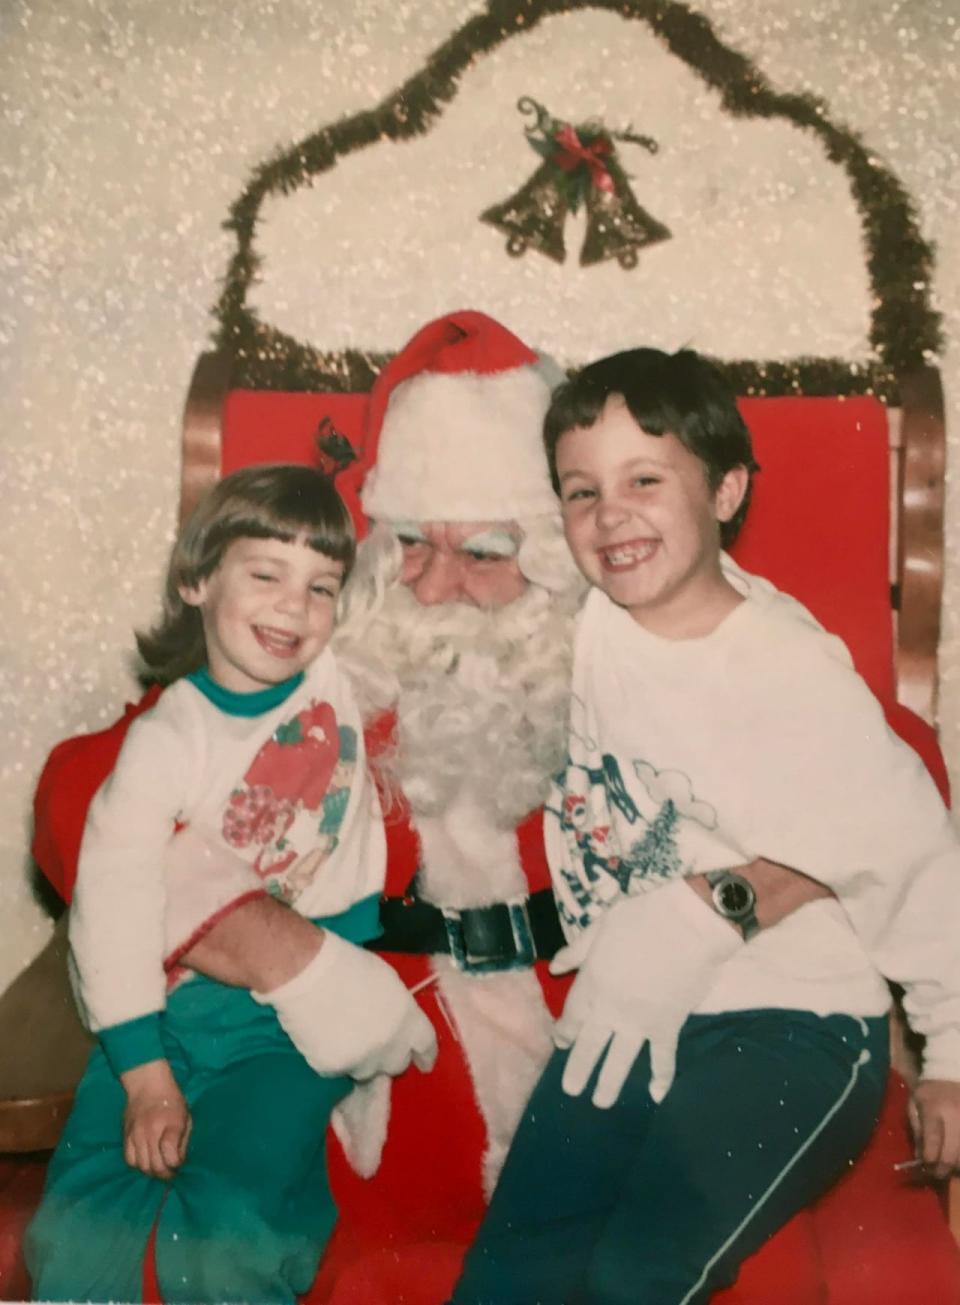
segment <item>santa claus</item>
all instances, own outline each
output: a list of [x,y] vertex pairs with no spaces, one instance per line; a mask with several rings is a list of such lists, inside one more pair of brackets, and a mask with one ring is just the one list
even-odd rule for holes
[[361,503],[374,524],[366,541],[337,650],[371,707],[388,697],[395,708],[374,756],[388,803],[388,884],[379,943],[433,1018],[442,1049],[434,1072],[395,1083],[388,1137],[378,1173],[366,1184],[336,1166],[342,1221],[315,1288],[317,1299],[391,1299],[388,1282],[408,1300],[440,1300],[488,1199],[524,1104],[550,1051],[552,1018],[562,1003],[563,981],[550,977],[545,963],[562,943],[543,851],[539,809],[564,754],[572,619],[583,585],[569,558],[540,442],[541,423],[558,370],[489,318],[466,311],[424,327],[383,373],[372,395]]

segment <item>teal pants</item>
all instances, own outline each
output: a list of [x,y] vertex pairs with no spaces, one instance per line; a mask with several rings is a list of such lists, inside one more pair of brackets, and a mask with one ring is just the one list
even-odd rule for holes
[[27,1233],[25,1248],[35,1299],[49,1301],[141,1301],[145,1249],[156,1224],[156,1268],[163,1299],[169,1303],[288,1302],[309,1288],[337,1215],[326,1177],[326,1132],[331,1112],[353,1085],[348,1078],[322,1078],[309,1068],[280,1027],[272,1008],[256,1004],[247,992],[198,977],[171,993],[162,1023],[166,1054],[192,1114],[193,1128],[186,1161],[170,1182],[151,1178],[125,1164],[122,1152],[122,1123],[126,1094],[99,1048],[94,1048],[59,1145],[51,1159],[42,1203]]

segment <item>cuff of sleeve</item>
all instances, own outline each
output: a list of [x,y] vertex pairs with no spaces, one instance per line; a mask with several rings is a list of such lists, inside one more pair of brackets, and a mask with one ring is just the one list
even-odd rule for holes
[[128,1070],[157,1059],[163,1059],[166,1055],[161,1036],[160,1012],[153,1012],[98,1031],[97,1035],[105,1055],[114,1073],[118,1076]]
[[960,1081],[960,1029],[951,1027],[934,1034],[928,1035],[922,1058],[922,1078],[928,1080],[933,1079],[955,1081]]
[[240,907],[251,901],[269,896],[265,889],[257,888],[243,893],[222,905],[194,928],[192,932],[166,954],[163,962],[165,970],[168,974],[178,966],[183,957],[220,923],[224,919]]
[[338,959],[348,952],[357,952],[362,950],[348,943],[335,934],[326,930],[323,943],[319,950],[299,972],[279,986],[266,992],[251,990],[250,995],[260,1005],[282,1005],[291,999],[295,999],[315,988],[316,984],[325,982],[331,969],[336,967]]
[[709,945],[710,952],[719,959],[731,957],[743,947],[744,941],[740,929],[719,915],[712,905],[702,899],[684,878],[678,878],[665,887],[654,891],[661,893],[673,893],[672,902],[690,930],[695,930],[705,944]]

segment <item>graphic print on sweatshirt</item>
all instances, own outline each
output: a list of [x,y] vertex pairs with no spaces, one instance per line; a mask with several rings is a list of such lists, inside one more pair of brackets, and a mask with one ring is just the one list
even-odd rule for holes
[[619,758],[602,749],[587,726],[584,704],[575,697],[572,702],[568,757],[564,769],[554,778],[545,808],[546,829],[554,887],[562,920],[575,929],[586,928],[619,894],[635,895],[676,877],[696,873],[695,860],[685,853],[689,832],[716,830],[717,814],[712,805],[696,796],[689,776],[677,769],[660,769],[644,757]]
[[253,858],[253,865],[270,894],[292,904],[315,876],[338,844],[338,836],[347,807],[357,759],[357,733],[349,726],[338,726],[334,710],[328,702],[313,700],[293,718],[282,723],[257,754],[237,788],[233,789],[223,816],[221,832],[227,844]]

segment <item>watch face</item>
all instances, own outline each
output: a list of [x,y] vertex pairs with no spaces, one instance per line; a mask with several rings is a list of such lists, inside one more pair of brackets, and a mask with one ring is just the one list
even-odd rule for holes
[[723,910],[731,916],[735,917],[749,912],[755,904],[755,897],[751,886],[745,882],[737,879],[729,879],[720,884],[720,897]]

